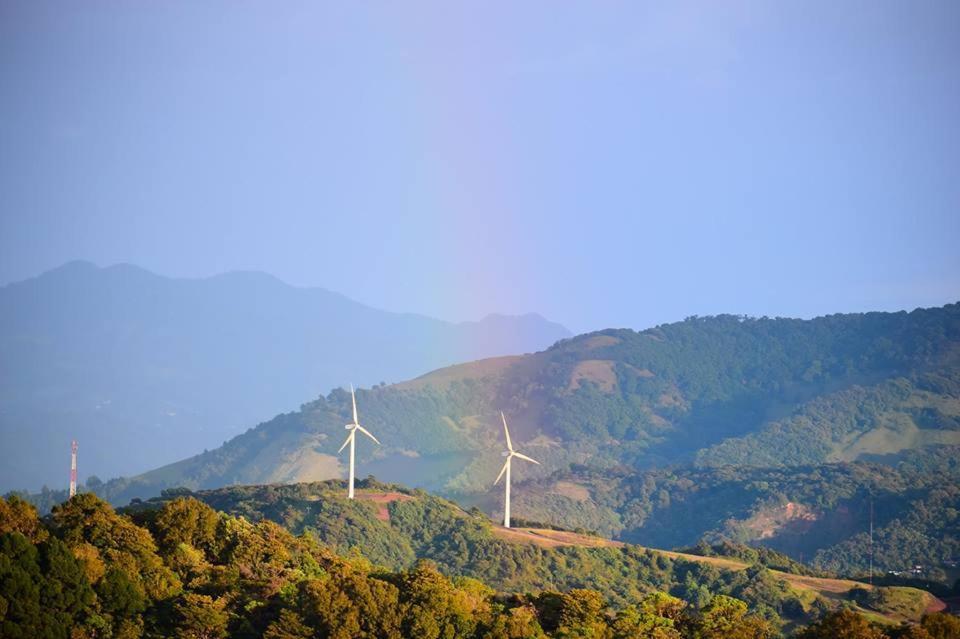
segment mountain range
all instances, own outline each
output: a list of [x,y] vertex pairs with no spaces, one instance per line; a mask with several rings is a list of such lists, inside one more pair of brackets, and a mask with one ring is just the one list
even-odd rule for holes
[[367,385],[409,378],[437,367],[478,358],[539,350],[571,334],[563,327],[534,314],[519,316],[491,315],[477,322],[452,323],[419,315],[388,312],[372,308],[325,289],[293,287],[261,272],[236,272],[203,279],[173,279],[124,264],[101,268],[86,262],[71,262],[37,277],[0,288],[0,450],[5,451],[0,469],[0,489],[38,488],[43,483],[58,487],[66,484],[71,438],[80,441],[80,477],[129,475],[218,446],[252,424],[298,406],[318,391],[352,383]]

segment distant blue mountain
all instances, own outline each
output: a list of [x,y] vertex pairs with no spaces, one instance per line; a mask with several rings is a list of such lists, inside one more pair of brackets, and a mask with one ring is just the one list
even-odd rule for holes
[[451,323],[419,315],[380,311],[321,288],[296,288],[260,272],[235,272],[204,279],[172,279],[127,264],[101,268],[86,262],[72,262],[40,276],[0,288],[0,490],[59,486],[67,482],[70,439],[80,441],[80,477],[95,474],[104,478],[142,471],[216,446],[259,421],[297,408],[304,399],[350,383],[367,386],[401,380],[450,364],[487,357],[540,350],[571,334],[568,330],[537,315],[509,316],[491,315],[477,322]]

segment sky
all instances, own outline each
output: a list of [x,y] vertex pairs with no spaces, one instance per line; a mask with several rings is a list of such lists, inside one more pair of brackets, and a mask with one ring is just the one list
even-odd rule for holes
[[722,313],[806,317],[835,312],[908,309],[960,301],[960,2],[900,2],[482,2],[326,3],[302,2],[50,2],[7,0],[0,4],[0,285],[27,278],[76,258],[106,265],[125,261],[171,277],[203,277],[231,270],[262,270],[294,285],[326,287],[378,308],[463,320],[499,313],[537,312],[578,332],[611,327],[641,328],[694,315]]

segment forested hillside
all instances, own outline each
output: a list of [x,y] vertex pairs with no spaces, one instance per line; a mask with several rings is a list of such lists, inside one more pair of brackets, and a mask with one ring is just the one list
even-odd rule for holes
[[[220,512],[190,496],[168,494],[164,499],[134,505],[123,515],[89,492],[56,507],[50,517],[40,521],[30,505],[15,497],[0,501],[0,635],[14,639],[40,637],[136,637],[397,638],[529,639],[534,637],[623,639],[648,636],[664,639],[764,639],[799,630],[803,637],[860,636],[874,639],[916,637],[920,628],[949,639],[960,636],[960,625],[943,614],[924,612],[932,599],[910,589],[851,589],[845,603],[793,586],[762,565],[729,569],[632,548],[589,548],[543,549],[534,545],[494,539],[483,520],[423,493],[376,485],[361,488],[370,499],[347,503],[334,495],[341,487],[330,485],[237,488],[197,496],[247,512],[253,519]],[[390,568],[378,567],[363,555],[370,548],[377,553],[376,524],[405,540],[428,529],[432,534],[417,541],[437,556],[436,562],[382,554]],[[358,516],[366,521],[346,552],[324,541],[349,538]],[[556,583],[544,588],[527,580],[536,575],[556,575]],[[270,519],[295,517],[296,535]],[[491,585],[463,574],[472,570],[494,575]],[[475,568],[450,564],[469,556]],[[909,619],[922,621],[920,627],[900,624]],[[324,510],[328,502],[342,511]]]
[[874,513],[874,565],[880,574],[923,566],[922,577],[951,585],[960,575],[955,568],[960,549],[960,447],[951,446],[909,453],[895,467],[866,461],[809,466],[765,468],[727,466],[718,468],[677,468],[636,473],[623,469],[605,472],[583,468],[526,484],[516,500],[516,510],[535,520],[563,522],[630,542],[657,547],[690,547],[701,541],[761,544],[823,569],[845,575],[867,575],[871,549],[868,536],[871,506]]
[[[484,493],[496,471],[503,442],[498,420],[502,409],[526,452],[545,463],[518,470],[518,479],[544,477],[579,465],[603,472],[616,467],[636,471],[659,466],[692,463],[700,466],[745,465],[769,467],[869,459],[895,461],[904,451],[960,443],[960,305],[906,312],[827,316],[809,321],[726,316],[696,318],[643,331],[609,330],[565,340],[538,354],[481,361],[443,369],[409,382],[358,390],[361,419],[384,444],[359,447],[360,471],[458,496]],[[349,393],[339,389],[245,432],[218,449],[110,486],[105,493],[118,502],[156,494],[165,487],[209,488],[237,483],[319,480],[342,475],[337,450],[349,412]]]
[[[663,548],[691,547],[702,541],[759,544],[786,553],[795,560],[846,575],[864,575],[869,565],[867,535],[871,500],[875,511],[874,561],[878,571],[903,571],[921,565],[923,578],[949,585],[960,575],[953,566],[960,555],[957,443],[960,439],[960,369],[957,365],[958,305],[909,313],[832,316],[810,321],[727,317],[697,318],[641,332],[609,331],[573,338],[535,355],[486,360],[444,369],[408,382],[357,391],[361,420],[384,444],[360,443],[358,473],[425,487],[496,517],[502,507],[502,491],[491,489],[504,443],[497,413],[503,407],[520,448],[544,463],[516,468],[513,496],[519,516],[553,525],[591,530],[612,538]],[[349,392],[340,389],[260,425],[215,450],[141,476],[87,486],[117,504],[155,495],[168,486],[200,489],[239,484],[325,479],[345,472],[336,455],[349,414]],[[65,496],[60,492],[32,496],[45,512]],[[392,549],[408,559],[413,548]]]

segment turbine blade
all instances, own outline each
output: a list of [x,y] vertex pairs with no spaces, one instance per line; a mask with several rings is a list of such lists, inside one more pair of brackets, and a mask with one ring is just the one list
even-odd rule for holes
[[351,383],[352,410],[353,408],[353,423],[358,425],[358,414],[355,395],[354,389]]
[[511,459],[508,457],[494,483],[495,486],[500,480],[509,466]]
[[351,431],[350,433],[343,444],[338,451],[338,454],[342,452],[345,447],[349,444],[351,440],[354,436],[354,431]]
[[375,436],[374,436],[368,431],[363,427],[358,424],[355,428],[359,430],[369,437],[375,442],[379,445],[380,445],[380,443]]
[[514,452],[513,455],[520,458],[533,463],[540,465],[540,462],[537,461],[527,456],[517,452]]
[[508,447],[508,450],[512,452],[513,448],[508,429],[504,414],[501,410],[501,415],[505,432],[506,439]]

